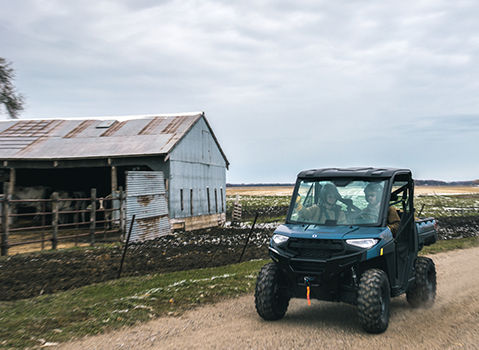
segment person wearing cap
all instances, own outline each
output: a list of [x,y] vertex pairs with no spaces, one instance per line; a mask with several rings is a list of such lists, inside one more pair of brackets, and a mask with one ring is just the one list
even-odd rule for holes
[[299,216],[309,222],[324,224],[328,221],[334,221],[338,224],[344,224],[346,220],[346,217],[340,206],[336,203],[341,197],[335,185],[329,182],[328,184],[324,185],[320,192],[320,201],[319,205],[314,205],[308,208],[304,208],[299,211]]
[[[379,213],[381,200],[380,195],[382,187],[376,183],[369,183],[364,190],[366,200],[368,204],[366,208],[361,212],[360,217],[365,220],[377,221]],[[387,220],[388,226],[392,233],[395,238],[396,233],[399,227],[400,222],[400,218],[396,210],[393,206],[389,206],[388,211],[388,218]]]

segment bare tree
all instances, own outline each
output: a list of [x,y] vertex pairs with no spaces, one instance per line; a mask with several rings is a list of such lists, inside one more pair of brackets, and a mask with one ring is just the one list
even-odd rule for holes
[[10,118],[14,119],[18,119],[18,114],[23,108],[24,99],[23,96],[16,92],[14,86],[12,82],[15,76],[15,74],[9,63],[5,59],[0,57],[0,106],[3,104]]

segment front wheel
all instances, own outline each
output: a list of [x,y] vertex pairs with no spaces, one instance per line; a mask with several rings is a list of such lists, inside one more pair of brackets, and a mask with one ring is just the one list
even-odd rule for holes
[[390,286],[387,275],[383,270],[377,269],[369,269],[362,274],[359,285],[357,304],[359,320],[363,328],[370,333],[382,333],[387,329],[389,320]]
[[258,314],[264,319],[269,321],[278,320],[284,317],[289,304],[290,296],[282,283],[281,275],[281,271],[275,263],[267,263],[260,271],[257,280],[255,291],[255,304]]
[[436,295],[436,274],[435,265],[432,259],[424,257],[418,257],[415,264],[415,280],[406,293],[407,300],[412,307],[431,307],[434,303]]

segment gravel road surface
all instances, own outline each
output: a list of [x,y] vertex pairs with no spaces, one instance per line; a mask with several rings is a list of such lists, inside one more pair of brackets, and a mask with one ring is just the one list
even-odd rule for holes
[[138,326],[122,329],[106,334],[88,337],[72,342],[59,345],[60,349],[266,349],[449,349],[479,349],[479,248],[472,248],[433,255],[438,273],[438,292],[435,306],[430,309],[411,309],[404,296],[392,299],[391,308],[391,317],[388,330],[381,335],[371,335],[364,332],[359,326],[355,307],[340,303],[312,301],[312,306],[308,307],[305,300],[293,299],[284,319],[274,322],[264,322],[257,314],[254,307],[254,299],[251,294],[232,300],[198,308],[188,312],[179,317],[163,317]]

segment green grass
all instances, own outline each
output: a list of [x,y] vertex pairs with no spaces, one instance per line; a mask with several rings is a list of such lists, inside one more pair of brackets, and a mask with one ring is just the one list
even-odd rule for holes
[[472,238],[467,238],[446,240],[442,240],[430,246],[425,246],[423,250],[419,253],[422,255],[434,254],[448,251],[458,249],[463,249],[475,247],[479,247],[479,237],[470,237]]
[[[131,325],[164,315],[178,315],[187,310],[201,305],[253,292],[256,276],[261,266],[265,265],[266,259],[227,266],[137,277],[130,277],[88,286],[65,292],[10,302],[0,302],[0,348],[20,348],[41,346],[45,342],[61,342],[86,335],[97,334],[126,325]],[[479,238],[466,238],[456,240],[440,241],[433,245],[424,248],[421,254],[432,254],[453,250],[479,246]]]
[[21,348],[42,345],[43,342],[60,342],[85,335],[96,334],[126,325],[130,325],[163,315],[177,315],[186,310],[201,305],[253,291],[257,272],[266,261],[262,260],[220,267],[128,278],[92,285],[65,292],[10,302],[0,302],[0,347],[11,348]]

